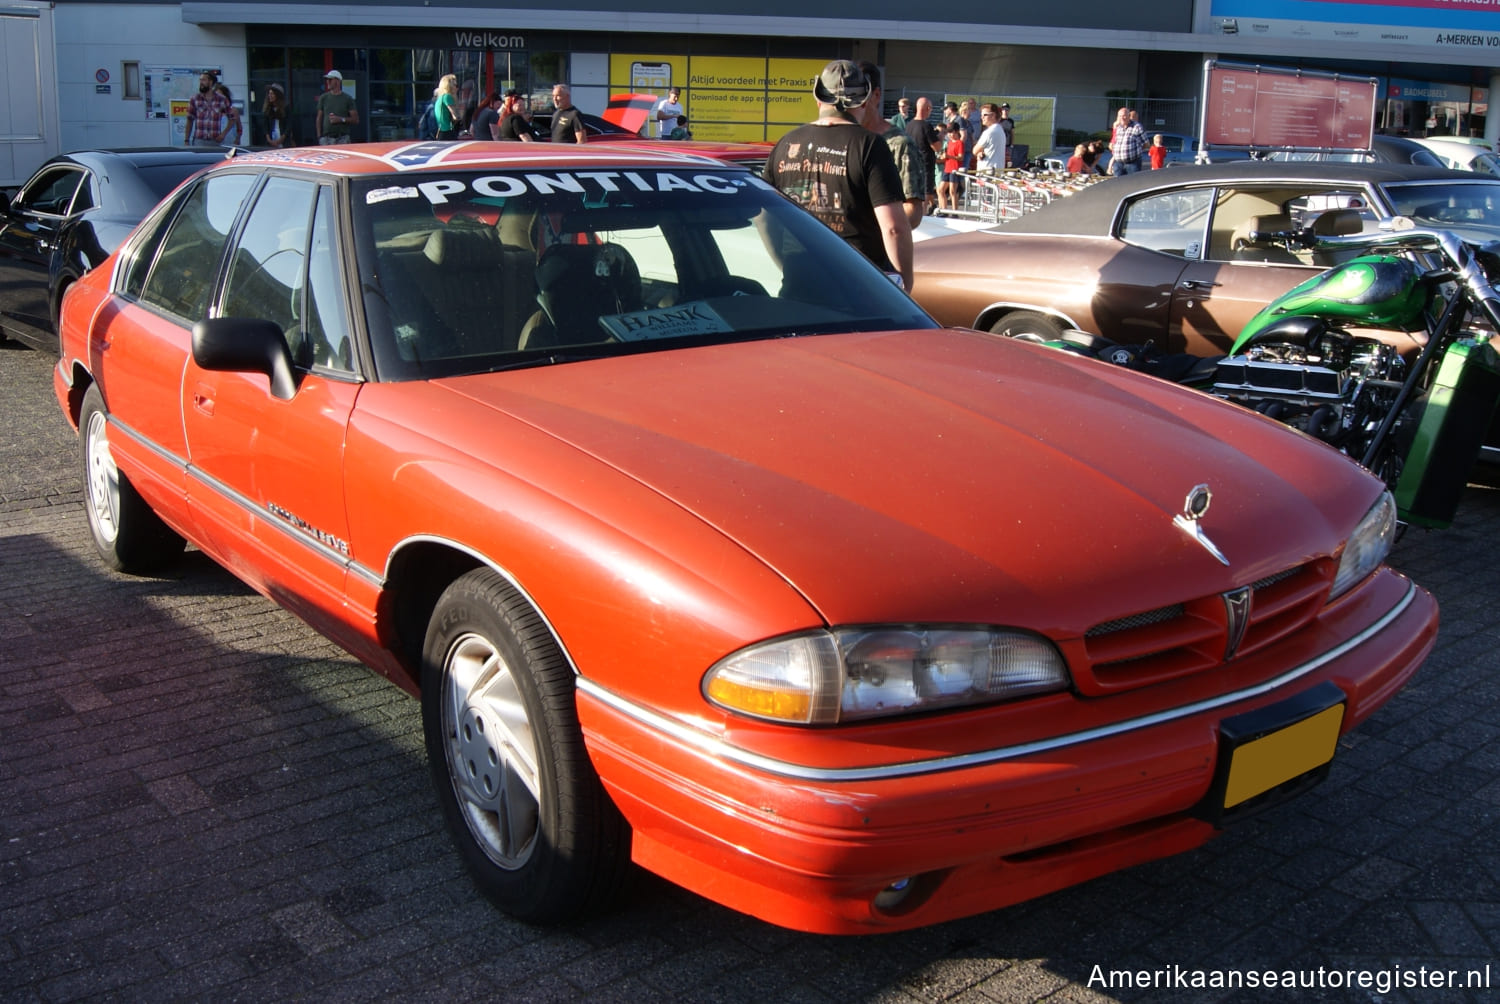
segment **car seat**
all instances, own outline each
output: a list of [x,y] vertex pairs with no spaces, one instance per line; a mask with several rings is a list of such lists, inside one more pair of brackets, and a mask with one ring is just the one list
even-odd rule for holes
[[644,306],[639,268],[624,247],[611,243],[589,244],[559,243],[548,247],[536,265],[537,302],[541,309],[534,313],[521,332],[518,347],[523,350],[604,341],[610,334],[600,324],[600,318],[642,310]]
[[[1358,210],[1349,207],[1324,211],[1315,218],[1312,224],[1312,230],[1315,236],[1328,236],[1349,235],[1361,233],[1363,229],[1363,218]],[[1315,249],[1312,256],[1313,264],[1326,268],[1335,266],[1363,252],[1356,249]]]
[[431,232],[421,255],[429,265],[418,272],[420,284],[440,322],[446,329],[439,339],[466,353],[485,353],[513,349],[522,325],[530,313],[531,251],[502,244],[494,228],[471,229],[448,227]]
[[1290,216],[1284,213],[1270,215],[1257,215],[1248,217],[1235,228],[1231,236],[1231,250],[1236,261],[1249,261],[1273,263],[1306,264],[1292,252],[1268,241],[1262,242],[1256,241],[1252,235],[1291,231],[1293,227]]

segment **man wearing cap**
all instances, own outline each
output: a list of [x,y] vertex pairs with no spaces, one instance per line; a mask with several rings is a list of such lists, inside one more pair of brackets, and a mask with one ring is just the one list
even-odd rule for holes
[[1003,102],[998,105],[999,124],[1005,133],[1007,147],[1014,145],[1014,121],[1011,117],[1010,111],[1011,107],[1008,102]]
[[327,89],[319,97],[316,105],[315,126],[319,145],[343,144],[351,141],[350,125],[358,124],[359,118],[354,99],[342,90],[342,74],[337,70],[329,70],[323,78]]
[[1015,124],[1010,113],[1010,106],[1008,102],[1003,102],[998,105],[997,112],[998,116],[997,123],[1004,132],[1006,148],[1007,165],[1017,167],[1023,167],[1023,164],[1011,164],[1010,161],[1014,159],[1014,132]]
[[819,106],[819,118],[784,135],[772,151],[765,169],[765,178],[795,202],[804,207],[883,270],[900,274],[907,290],[912,288],[912,236],[903,206],[902,182],[885,140],[863,126],[855,116],[871,95],[871,83],[855,63],[843,59],[829,63],[814,82],[813,91]]

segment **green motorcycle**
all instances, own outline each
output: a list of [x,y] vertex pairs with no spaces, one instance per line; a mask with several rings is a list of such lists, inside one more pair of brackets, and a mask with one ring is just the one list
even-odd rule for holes
[[[1063,346],[1187,384],[1253,409],[1333,445],[1382,478],[1394,492],[1402,520],[1427,527],[1448,527],[1487,435],[1500,392],[1500,355],[1491,339],[1500,328],[1500,243],[1472,246],[1448,231],[1402,228],[1380,232],[1345,236],[1315,236],[1309,230],[1252,235],[1251,239],[1357,255],[1274,299],[1247,324],[1226,356],[1209,359],[1162,356],[1070,332]],[[1407,357],[1378,335],[1381,330],[1425,334],[1425,344],[1414,357]]]

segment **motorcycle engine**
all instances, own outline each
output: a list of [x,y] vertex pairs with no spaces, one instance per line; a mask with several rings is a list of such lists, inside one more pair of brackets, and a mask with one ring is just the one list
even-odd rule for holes
[[1324,441],[1357,458],[1394,402],[1407,368],[1397,350],[1374,338],[1357,336],[1335,329],[1326,329],[1308,341],[1256,341],[1241,355],[1227,356],[1218,363],[1211,388],[1211,393],[1255,410]]

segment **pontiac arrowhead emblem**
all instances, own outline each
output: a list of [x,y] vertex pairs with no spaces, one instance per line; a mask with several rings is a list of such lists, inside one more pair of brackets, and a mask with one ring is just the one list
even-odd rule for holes
[[1225,604],[1226,620],[1226,646],[1224,661],[1232,659],[1243,640],[1248,626],[1252,592],[1251,588],[1247,586],[1221,594]]
[[1229,566],[1229,560],[1207,536],[1204,532],[1200,522],[1208,510],[1212,499],[1212,494],[1207,484],[1199,484],[1190,491],[1184,503],[1183,512],[1173,517],[1173,523],[1189,535],[1224,565]]

